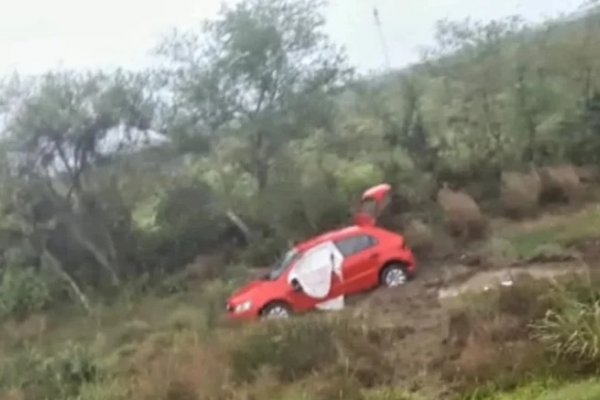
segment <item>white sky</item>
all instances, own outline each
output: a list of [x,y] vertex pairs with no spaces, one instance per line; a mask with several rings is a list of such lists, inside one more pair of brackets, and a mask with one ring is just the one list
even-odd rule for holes
[[[38,73],[57,68],[111,68],[115,67],[140,68],[148,65],[152,60],[148,53],[162,35],[174,27],[183,28],[194,26],[205,18],[213,16],[219,8],[220,0],[0,0],[0,75],[16,72],[24,74]],[[431,43],[435,21],[443,18],[460,19],[468,17],[485,20],[518,13],[530,20],[538,20],[545,16],[555,16],[558,12],[573,11],[583,0],[331,0],[327,12],[329,32],[334,40],[345,47],[352,63],[362,71],[382,68],[384,64],[382,49],[371,11],[375,4],[379,9],[392,65],[397,67],[418,59],[418,47]]]

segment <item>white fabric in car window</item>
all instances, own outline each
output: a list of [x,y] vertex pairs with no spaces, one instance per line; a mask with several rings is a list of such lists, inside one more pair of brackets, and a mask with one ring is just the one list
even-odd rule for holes
[[291,282],[295,279],[301,286],[305,294],[313,298],[322,299],[327,297],[331,290],[333,273],[339,276],[340,280],[343,280],[342,270],[343,256],[332,242],[326,242],[308,251],[299,261],[289,274],[288,281]]

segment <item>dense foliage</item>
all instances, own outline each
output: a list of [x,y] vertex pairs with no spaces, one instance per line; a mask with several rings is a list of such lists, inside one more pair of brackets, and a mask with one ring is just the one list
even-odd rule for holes
[[[140,74],[121,71],[113,73],[52,72],[40,77],[5,80],[0,101],[3,116],[0,167],[0,246],[3,312],[41,307],[65,292],[88,308],[90,293],[110,293],[132,279],[160,277],[179,270],[201,253],[223,252],[255,264],[267,263],[290,242],[349,221],[352,203],[365,187],[386,180],[395,186],[394,213],[430,215],[433,196],[443,181],[467,188],[477,199],[493,198],[499,193],[501,172],[554,163],[594,164],[600,161],[600,47],[600,16],[594,7],[575,17],[551,20],[540,26],[528,26],[516,17],[487,23],[441,21],[437,30],[437,44],[427,51],[420,64],[379,76],[354,76],[342,52],[324,34],[320,0],[247,0],[225,8],[200,31],[179,32],[159,43],[155,69]],[[18,282],[35,270],[59,288],[47,288],[35,279],[26,285]],[[25,293],[29,287],[45,287],[35,296]],[[4,300],[6,293],[14,291],[16,299]],[[14,270],[27,265],[25,276]]]

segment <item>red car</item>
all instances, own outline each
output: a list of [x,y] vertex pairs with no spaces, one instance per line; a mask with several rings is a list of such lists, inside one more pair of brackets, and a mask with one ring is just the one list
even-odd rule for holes
[[261,279],[250,283],[233,294],[227,304],[227,312],[232,319],[241,320],[261,318],[285,318],[295,313],[301,313],[320,308],[326,308],[328,304],[343,301],[344,297],[373,289],[380,285],[388,287],[399,287],[415,276],[416,270],[415,258],[402,236],[375,226],[377,218],[388,204],[391,188],[389,184],[382,184],[366,191],[363,195],[353,226],[329,232],[297,245],[287,252],[268,274]]

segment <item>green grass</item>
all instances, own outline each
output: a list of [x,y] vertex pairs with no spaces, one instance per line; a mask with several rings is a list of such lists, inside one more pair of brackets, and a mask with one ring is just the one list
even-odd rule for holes
[[561,385],[540,383],[536,382],[518,389],[515,392],[496,394],[484,397],[474,396],[471,398],[479,400],[600,400],[600,380],[595,379],[591,380],[578,382]]
[[530,230],[506,234],[505,237],[513,246],[519,259],[526,260],[532,258],[538,251],[540,247],[550,244],[553,244],[565,247],[569,247],[582,241],[600,237],[600,206],[596,206],[572,215],[567,216],[547,226],[541,226]]
[[[132,290],[133,296],[122,296],[109,304],[97,304],[91,317],[71,308],[46,310],[43,316],[47,321],[40,333],[26,333],[33,330],[30,323],[0,325],[0,399],[13,389],[31,397],[41,392],[69,396],[83,400],[131,399],[131,392],[142,398],[168,399],[169,382],[188,394],[204,391],[214,398],[241,399],[246,391],[256,398],[283,398],[291,400],[403,400],[424,399],[391,384],[395,377],[392,358],[381,356],[397,338],[374,330],[367,332],[362,324],[351,323],[344,319],[319,317],[298,319],[283,325],[249,325],[235,330],[221,324],[224,303],[227,296],[244,276],[242,269],[231,269],[223,279],[196,286],[190,284],[187,291],[175,293],[151,292],[142,294]],[[530,259],[544,246],[555,245],[562,250],[583,240],[600,237],[600,205],[569,216],[557,216],[500,233],[489,244],[494,252],[508,258]],[[600,379],[569,383],[544,381],[532,370],[530,375],[539,380],[511,392],[498,391],[502,380],[501,373],[492,371],[490,382],[475,382],[487,388],[462,400],[600,400]],[[530,295],[546,289],[524,288],[525,297],[515,288],[488,311],[492,315],[500,312],[526,319],[542,318]],[[67,370],[68,374],[55,375],[55,365]],[[511,388],[528,378],[524,377],[502,389]],[[443,383],[429,385],[432,390],[443,389]],[[487,306],[480,301],[472,301],[485,311]],[[90,378],[85,377],[88,369],[94,371]],[[239,392],[233,397],[217,397]]]

